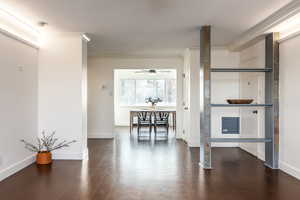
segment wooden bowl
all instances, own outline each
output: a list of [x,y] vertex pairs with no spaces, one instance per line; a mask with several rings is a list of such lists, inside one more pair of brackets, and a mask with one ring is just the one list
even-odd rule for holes
[[255,100],[251,99],[227,99],[227,102],[230,104],[250,104]]

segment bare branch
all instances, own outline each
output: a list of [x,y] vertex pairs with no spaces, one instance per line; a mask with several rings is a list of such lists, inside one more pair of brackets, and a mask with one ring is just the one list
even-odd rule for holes
[[69,145],[76,142],[76,140],[73,140],[69,142],[68,142],[65,140],[62,141],[57,144],[55,143],[57,143],[59,139],[54,137],[56,132],[54,130],[51,134],[47,135],[45,131],[42,131],[41,137],[39,137],[35,140],[37,141],[37,145],[35,145],[25,141],[26,140],[21,140],[21,142],[25,144],[25,148],[31,151],[35,152],[48,151],[48,152],[63,148],[71,146]]

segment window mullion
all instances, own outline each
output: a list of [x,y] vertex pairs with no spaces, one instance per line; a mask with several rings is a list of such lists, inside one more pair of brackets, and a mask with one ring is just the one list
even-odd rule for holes
[[165,79],[164,82],[164,99],[166,104],[170,103],[168,102],[167,93],[167,79]]
[[153,80],[154,82],[155,93],[155,97],[158,97],[158,88],[157,85],[158,87],[157,80]]
[[134,79],[134,98],[135,102],[134,100],[136,106],[137,102],[136,96],[137,97],[136,91],[137,93],[136,83],[136,79]]

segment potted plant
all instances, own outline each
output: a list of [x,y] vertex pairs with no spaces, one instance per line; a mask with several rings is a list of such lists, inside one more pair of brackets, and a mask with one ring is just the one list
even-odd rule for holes
[[52,163],[52,154],[51,152],[55,150],[67,147],[69,147],[71,143],[75,143],[76,141],[77,140],[73,140],[69,142],[68,142],[65,140],[59,142],[58,143],[59,139],[54,137],[55,133],[55,131],[48,135],[47,135],[44,130],[41,137],[37,137],[37,143],[36,145],[23,140],[20,141],[25,144],[25,148],[33,152],[37,153],[36,159],[36,163],[39,164],[48,164]]
[[145,100],[146,103],[151,103],[152,107],[155,107],[158,102],[163,102],[161,101],[163,100],[158,97],[147,97]]

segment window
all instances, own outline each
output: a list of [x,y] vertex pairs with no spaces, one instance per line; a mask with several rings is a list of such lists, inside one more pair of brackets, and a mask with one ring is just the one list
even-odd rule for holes
[[145,100],[148,97],[158,97],[162,99],[162,102],[159,103],[159,105],[176,106],[176,79],[155,80],[145,79],[120,79],[120,105],[146,105]]
[[121,98],[121,103],[127,105],[135,104],[135,80],[121,80]]

